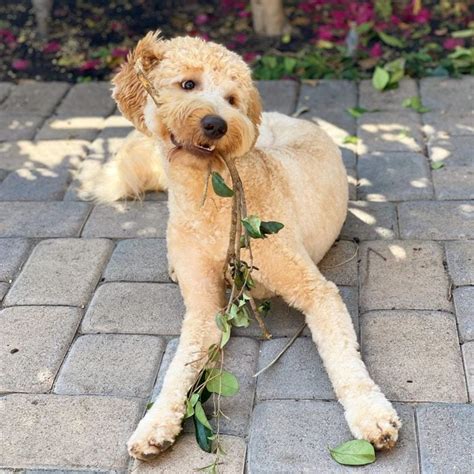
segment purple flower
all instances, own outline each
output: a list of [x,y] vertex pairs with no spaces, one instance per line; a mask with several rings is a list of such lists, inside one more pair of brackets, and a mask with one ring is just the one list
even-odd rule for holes
[[381,43],[380,42],[376,42],[371,48],[369,52],[370,56],[373,57],[377,58],[382,56],[383,52]]
[[115,58],[118,58],[125,57],[128,55],[128,51],[130,51],[126,48],[116,47],[111,52],[111,56]]
[[29,61],[25,59],[14,59],[12,62],[11,67],[15,70],[19,71],[23,71],[27,70],[30,66],[30,61]]
[[97,59],[92,59],[94,60],[88,60],[83,63],[80,67],[79,70],[82,72],[93,70],[97,69],[97,68],[101,63],[101,61]]
[[443,41],[443,47],[448,50],[452,50],[456,49],[456,47],[465,45],[464,44],[464,42],[462,39],[452,38],[448,38]]
[[209,22],[209,16],[206,14],[198,14],[195,19],[194,22],[196,25],[201,26]]

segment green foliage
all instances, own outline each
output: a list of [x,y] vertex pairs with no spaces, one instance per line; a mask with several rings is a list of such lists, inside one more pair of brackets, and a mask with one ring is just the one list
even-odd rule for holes
[[352,108],[347,108],[346,111],[348,114],[355,118],[360,118],[364,113],[369,112],[367,109],[360,107],[356,107]]
[[343,141],[343,144],[352,144],[356,145],[357,144],[359,140],[357,136],[351,135],[349,135],[345,137]]
[[212,172],[211,175],[212,186],[214,191],[218,196],[223,197],[231,197],[234,195],[234,191],[228,187],[223,178],[220,174],[216,172]]
[[390,46],[398,48],[403,48],[405,47],[405,43],[401,40],[399,38],[395,37],[383,32],[384,31],[380,31],[379,30],[378,35],[383,42]]
[[237,379],[234,375],[227,371],[218,369],[217,368],[207,369],[207,376],[209,380],[206,385],[207,390],[212,393],[216,393],[226,397],[235,395],[239,390],[239,384]]
[[438,170],[444,167],[445,166],[443,162],[438,162],[432,162],[431,165],[431,169],[434,170]]
[[275,234],[279,232],[284,226],[283,224],[275,221],[261,221],[258,216],[251,215],[246,217],[241,220],[242,224],[250,237],[256,239],[261,239],[265,238],[268,234]]
[[340,464],[344,465],[357,466],[369,464],[375,462],[375,451],[373,446],[368,441],[362,440],[353,440],[346,442],[333,449],[329,449],[332,458]]
[[408,108],[410,108],[419,113],[425,113],[430,111],[430,109],[426,107],[422,104],[421,100],[418,96],[414,96],[404,100],[402,103],[403,107]]
[[382,91],[390,88],[394,88],[398,87],[398,84],[405,74],[405,58],[399,58],[386,64],[382,67],[378,66],[375,69],[372,79],[372,83],[375,89]]
[[209,428],[200,422],[196,416],[193,416],[193,420],[195,428],[195,436],[198,444],[202,450],[206,452],[211,453],[213,448],[213,443],[212,441],[213,433],[212,429]]
[[390,80],[390,76],[388,72],[384,69],[381,67],[377,66],[374,72],[372,79],[372,83],[375,89],[382,91],[388,86]]

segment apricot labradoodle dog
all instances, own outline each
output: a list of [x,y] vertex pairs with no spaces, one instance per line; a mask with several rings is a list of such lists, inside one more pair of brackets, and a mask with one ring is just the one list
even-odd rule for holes
[[[179,347],[166,375],[161,393],[128,442],[129,454],[143,460],[151,459],[172,444],[181,430],[187,394],[205,360],[188,364],[221,338],[213,316],[224,306],[225,286],[222,270],[226,255],[230,225],[231,200],[218,197],[211,190],[203,206],[202,198],[209,167],[218,172],[230,183],[229,173],[216,154],[222,154],[234,160],[243,182],[250,214],[258,215],[262,220],[276,220],[286,225],[281,232],[262,241],[253,241],[256,287],[255,294],[258,298],[280,295],[290,305],[303,312],[353,435],[371,442],[379,449],[393,447],[397,439],[400,422],[393,407],[370,377],[360,355],[351,319],[335,285],[324,278],[316,266],[337,238],[346,216],[348,195],[345,169],[338,148],[324,132],[314,124],[277,113],[262,113],[259,95],[251,79],[250,70],[239,56],[216,44],[189,37],[164,40],[150,32],[137,46],[115,78],[113,95],[122,113],[135,127],[116,157],[95,176],[88,179],[85,191],[94,194],[99,201],[108,202],[129,196],[138,197],[148,190],[169,190],[169,221],[167,235],[170,268],[180,287],[186,308]],[[159,94],[159,108],[148,96],[133,70],[138,59]]]

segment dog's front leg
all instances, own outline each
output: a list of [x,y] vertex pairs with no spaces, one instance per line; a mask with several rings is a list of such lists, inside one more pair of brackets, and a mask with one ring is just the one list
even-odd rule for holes
[[220,333],[215,322],[215,314],[224,306],[224,289],[222,273],[222,265],[209,268],[209,263],[204,263],[204,267],[188,261],[185,267],[180,269],[179,264],[175,263],[181,291],[186,305],[186,314],[183,322],[179,345],[175,356],[167,372],[163,383],[163,387],[157,399],[140,423],[128,443],[129,454],[138,459],[149,460],[155,457],[170,446],[174,441],[181,430],[182,422],[185,412],[185,404],[188,392],[198,376],[200,371],[207,361],[206,355],[209,346],[219,341]]
[[256,264],[261,270],[254,274],[266,287],[279,294],[290,304],[304,312],[307,322],[339,401],[345,407],[345,416],[352,433],[356,438],[369,440],[377,449],[385,449],[393,447],[398,437],[398,431],[401,425],[396,412],[379,388],[371,378],[361,358],[356,336],[349,313],[339,294],[336,285],[326,280],[303,249],[299,253],[288,247],[280,247],[275,243],[267,246],[257,254]]

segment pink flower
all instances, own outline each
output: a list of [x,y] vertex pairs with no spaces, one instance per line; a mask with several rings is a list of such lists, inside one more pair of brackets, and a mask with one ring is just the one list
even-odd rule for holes
[[244,33],[237,33],[234,37],[234,41],[238,44],[242,45],[246,43],[248,39],[248,36]]
[[452,38],[448,38],[443,41],[443,47],[448,50],[452,50],[456,49],[456,47],[465,45],[464,44],[464,42],[462,39]]
[[97,69],[97,68],[101,63],[101,61],[97,59],[92,59],[94,60],[88,60],[83,63],[80,67],[79,70],[82,72],[93,70]]
[[2,42],[10,46],[13,46],[16,42],[16,37],[13,32],[5,28],[1,28],[3,29],[0,29],[0,42]]
[[430,19],[431,18],[431,14],[429,10],[425,8],[422,8],[418,13],[418,14],[413,17],[414,21],[421,24],[427,23]]
[[382,46],[380,42],[376,42],[371,48],[369,52],[369,55],[376,58],[381,57],[383,53]]
[[211,40],[210,36],[206,33],[204,32],[202,32],[198,34],[199,37],[205,41],[209,41]]
[[61,44],[57,41],[55,41],[53,40],[44,45],[43,50],[42,48],[43,53],[47,54],[54,53],[58,52],[61,48]]
[[347,22],[347,13],[344,11],[334,11],[331,15],[333,20],[333,24],[336,29],[341,29],[345,27]]
[[251,12],[247,10],[243,10],[238,12],[238,16],[241,18],[249,18],[251,16]]
[[198,14],[195,19],[194,22],[196,25],[200,26],[205,24],[208,23],[209,19],[209,16],[206,14]]
[[24,71],[28,69],[30,67],[30,63],[28,60],[24,59],[13,59],[11,67],[15,70],[20,71]]
[[127,48],[115,47],[111,52],[111,56],[115,58],[117,58],[126,57],[128,54],[128,50]]
[[318,39],[323,40],[329,41],[333,40],[334,37],[333,32],[333,28],[329,26],[325,25],[322,25],[318,28],[317,33]]
[[243,54],[243,58],[245,62],[250,63],[251,63],[257,59],[258,55],[257,53],[253,52],[247,52]]

